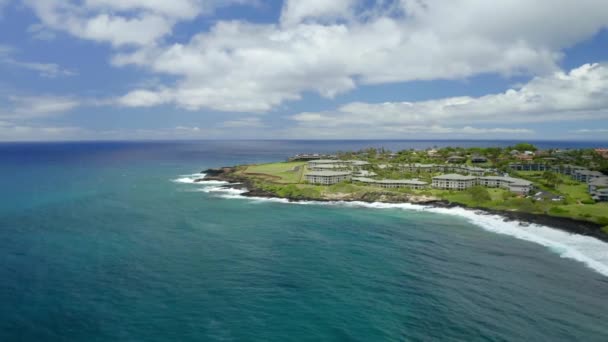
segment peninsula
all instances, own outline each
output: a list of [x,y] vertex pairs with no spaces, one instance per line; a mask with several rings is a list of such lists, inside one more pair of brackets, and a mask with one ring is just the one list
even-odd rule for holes
[[219,180],[231,183],[230,187],[239,187],[247,189],[245,196],[285,198],[294,201],[308,200],[323,201],[351,201],[423,204],[437,206],[459,206],[501,215],[508,219],[542,224],[576,233],[594,236],[608,242],[608,149],[562,150],[539,150],[531,144],[522,143],[508,148],[431,148],[424,150],[405,150],[394,152],[381,148],[331,154],[298,154],[283,162],[228,167],[205,170],[206,177],[196,181]]

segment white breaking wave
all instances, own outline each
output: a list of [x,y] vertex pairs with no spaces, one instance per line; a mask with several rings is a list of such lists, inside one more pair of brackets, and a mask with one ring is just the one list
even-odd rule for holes
[[221,193],[224,195],[221,197],[230,196],[239,197],[243,197],[242,194],[248,191],[248,190],[243,189],[227,188],[225,187],[218,186],[214,187],[210,187],[202,188],[197,191],[199,191],[207,193]]
[[203,173],[195,173],[197,174],[180,175],[180,177],[176,179],[171,180],[176,183],[191,184],[196,184],[195,180],[202,178],[203,178],[207,175]]
[[479,213],[465,208],[442,208],[406,203],[379,203],[334,201],[330,202],[312,201],[306,201],[292,202],[286,199],[278,198],[248,197],[242,195],[247,190],[224,188],[216,190],[210,191],[220,193],[220,197],[234,199],[236,198],[259,202],[270,202],[301,205],[325,205],[351,207],[360,207],[380,209],[399,209],[411,211],[421,211],[463,217],[473,224],[491,232],[510,236],[544,246],[564,258],[568,258],[581,262],[590,268],[603,275],[608,277],[608,244],[602,241],[592,237],[575,234],[536,224],[522,225],[517,221],[505,221],[503,216]]

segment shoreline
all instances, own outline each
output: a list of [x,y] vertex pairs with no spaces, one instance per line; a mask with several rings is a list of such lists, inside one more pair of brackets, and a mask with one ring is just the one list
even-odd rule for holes
[[544,214],[522,212],[518,211],[498,210],[480,207],[470,207],[457,203],[441,199],[431,199],[403,200],[408,196],[402,197],[397,200],[391,201],[380,198],[366,199],[365,197],[356,199],[350,198],[335,199],[323,198],[283,197],[271,192],[257,188],[251,180],[245,177],[234,174],[236,167],[221,167],[223,168],[209,169],[202,171],[206,176],[194,181],[199,182],[213,180],[231,183],[221,187],[247,190],[240,195],[247,197],[270,198],[279,198],[294,202],[314,201],[322,203],[325,202],[339,202],[389,203],[394,204],[405,203],[423,205],[436,208],[460,208],[488,215],[496,215],[502,217],[504,222],[518,222],[522,225],[534,224],[548,227],[560,230],[568,233],[597,238],[597,239],[608,243],[608,234],[602,231],[602,226],[596,223],[565,217],[552,216]]

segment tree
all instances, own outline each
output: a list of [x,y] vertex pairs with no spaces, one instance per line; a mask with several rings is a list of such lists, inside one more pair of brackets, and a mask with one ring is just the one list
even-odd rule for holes
[[469,187],[468,192],[471,196],[472,200],[477,203],[487,202],[491,201],[491,197],[490,194],[487,189],[481,186],[476,186],[471,188],[470,189]]
[[514,149],[521,152],[526,151],[536,151],[537,149],[535,146],[529,143],[518,143],[512,148]]
[[545,171],[542,176],[545,181],[547,185],[553,188],[557,188],[557,186],[563,183],[563,181],[561,177],[557,174],[553,172],[549,171]]

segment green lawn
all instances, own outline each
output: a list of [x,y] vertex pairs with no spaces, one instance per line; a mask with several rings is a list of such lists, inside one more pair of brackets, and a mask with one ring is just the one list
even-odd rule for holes
[[588,186],[585,184],[580,183],[572,185],[563,184],[558,186],[558,191],[572,200],[577,201],[591,200],[591,197],[588,192]]
[[[280,163],[274,163],[254,165],[248,166],[243,172],[247,174],[254,174],[267,175],[269,180],[280,183],[299,183],[301,180],[306,162],[282,162]],[[299,170],[295,171],[298,166]]]
[[563,205],[559,207],[568,211],[567,216],[575,218],[588,220],[596,222],[600,221],[603,218],[608,218],[608,205],[607,201],[602,203],[590,204],[575,204]]

